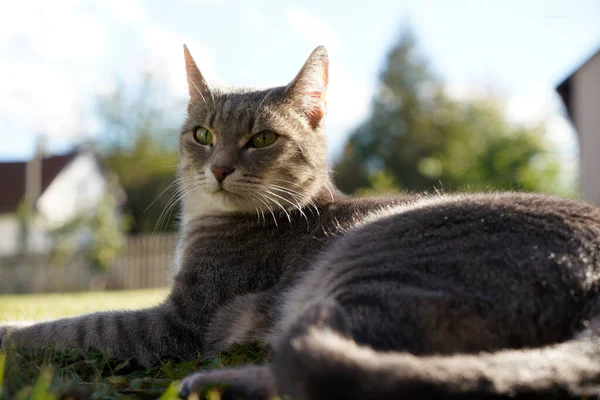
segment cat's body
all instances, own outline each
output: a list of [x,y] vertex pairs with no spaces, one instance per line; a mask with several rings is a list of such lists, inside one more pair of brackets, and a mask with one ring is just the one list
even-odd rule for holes
[[[216,287],[226,287],[234,272],[225,275],[223,266],[204,268],[207,253],[221,241],[237,235],[249,238],[242,248],[231,248],[232,259],[222,265],[243,269],[245,273],[235,272],[236,282],[241,284],[234,298],[218,308],[205,338],[204,351],[218,351],[256,338],[275,347],[279,339],[313,304],[332,299],[343,308],[370,310],[368,320],[350,322],[353,338],[378,350],[398,350],[400,341],[406,340],[406,350],[414,354],[447,354],[540,346],[565,340],[582,330],[591,317],[586,307],[599,297],[600,278],[600,213],[595,208],[548,197],[511,193],[497,193],[473,196],[406,197],[371,199],[342,198],[319,209],[319,215],[306,219],[297,211],[291,211],[291,224],[285,215],[277,214],[278,226],[269,220],[266,231],[262,220],[240,216],[222,218],[228,229],[219,229],[217,238],[198,221],[195,234],[189,236],[196,265],[178,278],[189,285],[183,292],[196,298],[202,297],[201,285],[189,283],[216,276]],[[402,334],[396,329],[402,319],[406,319]],[[386,313],[394,315],[386,325]],[[274,248],[263,243],[278,243]],[[372,319],[380,311],[382,316]]]
[[316,50],[291,85],[266,91],[237,90],[221,91],[210,89],[186,50],[191,100],[181,138],[180,178],[184,209],[177,268],[171,293],[164,303],[152,309],[128,312],[100,313],[15,329],[0,328],[5,345],[9,338],[19,346],[55,345],[59,347],[98,348],[121,358],[132,357],[148,365],[163,357],[194,358],[199,351],[208,356],[233,344],[257,339],[273,348],[273,363],[265,366],[201,373],[183,381],[184,391],[197,390],[208,382],[236,383],[255,395],[290,394],[297,398],[394,398],[426,394],[444,398],[460,395],[472,397],[598,395],[600,391],[600,209],[583,203],[544,196],[512,193],[354,198],[340,195],[331,183],[326,166],[325,138],[321,128],[327,79],[327,59],[323,49]]
[[[219,310],[207,337],[209,346],[218,341],[225,349],[232,339],[241,343],[256,338],[273,346],[276,362],[268,369],[243,369],[200,374],[187,380],[186,387],[198,389],[208,382],[231,382],[245,385],[258,394],[271,389],[264,382],[281,392],[300,398],[397,398],[402,395],[448,398],[461,395],[518,397],[543,396],[561,398],[583,394],[598,395],[600,387],[600,346],[597,338],[600,319],[600,211],[594,207],[544,196],[508,193],[404,198],[375,212],[352,211],[353,219],[347,211],[365,200],[341,199],[329,209],[345,209],[337,216],[346,226],[315,260],[281,277],[272,295],[267,291],[234,300]],[[580,342],[574,341],[589,325],[590,329]],[[323,217],[331,220],[335,213],[324,212]],[[439,357],[415,358],[410,355]],[[305,251],[300,243],[298,253]],[[374,353],[369,349],[388,353]]]

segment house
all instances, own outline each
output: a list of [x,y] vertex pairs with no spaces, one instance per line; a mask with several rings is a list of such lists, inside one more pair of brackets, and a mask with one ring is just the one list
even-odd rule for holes
[[[52,231],[65,226],[84,213],[93,213],[107,196],[120,201],[122,191],[116,190],[109,175],[103,170],[94,152],[89,149],[79,148],[66,154],[47,156],[39,148],[34,158],[28,161],[0,163],[0,257],[14,256],[20,253],[47,253],[52,249],[53,243]],[[115,217],[119,210],[115,209]]]
[[573,123],[578,134],[580,146],[580,189],[582,199],[600,206],[600,48],[562,82],[556,88],[566,107],[569,117]]

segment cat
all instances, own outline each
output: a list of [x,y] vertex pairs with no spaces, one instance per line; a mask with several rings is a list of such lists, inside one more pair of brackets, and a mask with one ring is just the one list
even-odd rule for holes
[[317,47],[289,85],[267,89],[210,87],[184,45],[190,100],[180,139],[179,182],[182,201],[182,218],[171,292],[163,304],[143,310],[103,312],[20,327],[0,327],[1,346],[97,349],[118,358],[134,358],[147,367],[166,357],[192,359],[200,352],[206,358],[235,344],[257,340],[272,349],[272,359],[268,364],[210,371],[192,375],[181,382],[182,395],[198,391],[210,383],[234,384],[229,393],[259,398],[285,394],[297,399],[432,397],[436,398],[591,397],[600,394],[600,208],[585,203],[538,194],[510,193],[450,194],[413,194],[368,198],[349,197],[334,187],[327,162],[324,122],[328,81],[328,57],[325,48]]

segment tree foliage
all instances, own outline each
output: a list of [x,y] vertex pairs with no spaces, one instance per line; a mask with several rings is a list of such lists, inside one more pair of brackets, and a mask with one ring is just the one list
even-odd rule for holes
[[54,243],[51,254],[53,259],[60,264],[67,263],[69,258],[78,253],[83,255],[89,266],[96,271],[106,271],[112,267],[118,253],[123,247],[125,243],[125,238],[122,231],[120,216],[115,214],[117,205],[114,197],[107,193],[98,203],[94,213],[80,212],[75,218],[65,225],[52,229],[50,233]]
[[510,190],[555,192],[559,191],[558,179],[559,165],[556,157],[548,151],[544,136],[544,126],[529,128],[513,124],[504,116],[500,102],[488,96],[459,102],[449,97],[442,83],[432,74],[426,61],[418,52],[414,36],[407,29],[389,52],[380,79],[379,88],[374,98],[370,117],[353,131],[335,168],[335,180],[340,189],[348,193],[381,193],[399,190],[430,191],[435,188],[445,191]]
[[179,117],[184,106],[175,100],[168,102],[164,99],[172,99],[154,76],[146,75],[142,81],[119,85],[110,93],[100,98],[98,102],[98,116],[102,129],[98,146],[104,157],[103,162],[107,169],[116,173],[126,194],[125,212],[129,217],[128,230],[132,233],[152,232],[156,230],[174,230],[176,225],[175,218],[160,218],[168,200],[174,195],[174,183],[176,172]]

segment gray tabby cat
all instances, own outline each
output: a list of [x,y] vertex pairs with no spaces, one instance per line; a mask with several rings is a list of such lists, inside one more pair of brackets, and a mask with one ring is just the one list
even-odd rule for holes
[[354,198],[342,195],[331,182],[326,163],[326,141],[323,129],[328,71],[327,51],[319,46],[289,85],[266,90],[210,88],[185,47],[190,99],[187,119],[181,132],[179,174],[183,196],[183,215],[173,288],[168,298],[159,306],[137,311],[97,313],[19,328],[0,327],[4,347],[11,341],[19,347],[55,346],[59,348],[99,349],[119,358],[133,357],[148,366],[165,357],[192,358],[200,352],[207,357],[234,344],[256,339],[272,348],[271,364],[219,370],[192,375],[181,384],[184,394],[200,390],[207,382],[231,383],[248,396],[292,395],[295,399],[342,398],[394,399],[403,397],[470,398],[596,396],[600,391],[600,210],[588,204],[539,195],[510,193]]

